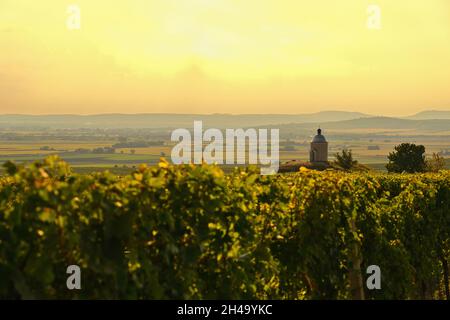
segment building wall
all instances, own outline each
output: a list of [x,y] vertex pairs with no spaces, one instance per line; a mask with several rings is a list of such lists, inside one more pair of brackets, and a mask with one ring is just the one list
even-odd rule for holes
[[327,162],[328,160],[328,144],[327,142],[324,142],[320,143],[311,143],[310,160],[310,162]]

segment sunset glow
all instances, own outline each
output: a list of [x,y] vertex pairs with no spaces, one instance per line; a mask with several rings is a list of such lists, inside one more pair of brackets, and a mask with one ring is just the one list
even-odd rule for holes
[[[391,115],[410,114],[426,109],[444,110],[450,108],[450,2],[446,0],[373,1],[357,0],[334,1],[276,0],[130,0],[126,1],[86,0],[61,1],[57,0],[1,0],[0,5],[0,113],[81,113],[86,114],[112,112],[134,113],[143,112],[210,113],[300,113],[334,109]],[[374,3],[381,9],[381,30],[367,28],[368,6]],[[67,28],[68,8],[71,3],[80,7],[81,29],[72,31]]]

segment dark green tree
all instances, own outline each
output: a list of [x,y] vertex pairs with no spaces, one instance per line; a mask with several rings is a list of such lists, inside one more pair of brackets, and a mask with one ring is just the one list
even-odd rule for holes
[[389,163],[385,166],[389,172],[406,172],[411,173],[418,172],[422,172],[426,171],[425,151],[425,147],[422,145],[418,145],[407,143],[403,143],[394,147],[394,151],[390,153],[388,157]]
[[349,150],[343,149],[341,153],[336,153],[335,155],[336,161],[335,159],[335,164],[341,168],[345,170],[350,170],[356,166],[357,166],[358,162],[358,161],[353,159],[352,152],[352,150]]

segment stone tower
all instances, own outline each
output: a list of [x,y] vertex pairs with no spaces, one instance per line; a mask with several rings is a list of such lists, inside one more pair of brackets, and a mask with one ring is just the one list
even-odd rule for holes
[[317,131],[317,135],[315,136],[311,142],[310,153],[310,162],[313,163],[328,162],[328,143],[325,138],[322,134],[322,130],[319,128]]

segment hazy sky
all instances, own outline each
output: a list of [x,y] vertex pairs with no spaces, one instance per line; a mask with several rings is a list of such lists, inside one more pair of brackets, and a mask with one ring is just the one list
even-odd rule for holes
[[[300,113],[336,109],[389,115],[410,114],[426,109],[450,109],[450,0],[440,0],[203,0],[0,0],[0,113],[99,113],[110,112],[249,113]],[[81,10],[81,30],[69,30],[67,7],[75,3]],[[381,29],[368,29],[367,20],[376,21],[373,11],[367,12],[369,4],[377,4],[381,10]]]

